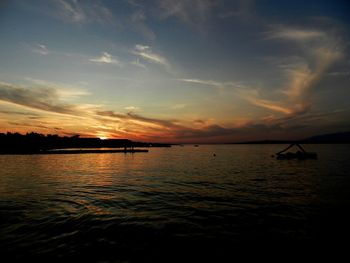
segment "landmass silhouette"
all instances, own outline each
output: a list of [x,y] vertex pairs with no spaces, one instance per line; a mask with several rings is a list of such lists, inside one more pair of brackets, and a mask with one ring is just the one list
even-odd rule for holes
[[294,144],[346,144],[350,143],[350,132],[340,132],[338,133],[334,133],[318,135],[298,140],[263,140],[251,141],[237,142],[231,144]]
[[[127,139],[107,139],[103,140],[99,138],[80,138],[79,134],[70,137],[66,136],[62,137],[56,134],[50,134],[46,135],[33,132],[25,134],[6,132],[8,133],[0,133],[0,154],[22,154],[51,153],[71,153],[104,152],[129,152],[148,151],[146,150],[138,150],[133,148],[138,147],[171,147],[171,144],[157,143],[137,142]],[[121,150],[97,150],[101,148],[121,148]],[[74,151],[68,151],[63,149],[77,149]],[[87,149],[96,149],[92,150],[87,151]],[[63,151],[56,151],[61,150]]]
[[[48,134],[46,135],[34,132],[27,133],[24,135],[17,132],[14,133],[9,132],[5,133],[0,133],[0,154],[35,154],[39,153],[43,154],[62,153],[78,153],[111,152],[144,152],[149,150],[139,150],[134,148],[137,147],[147,148],[152,147],[171,147],[173,144],[163,143],[137,142],[127,139],[107,139],[103,140],[99,138],[82,138],[78,135],[70,136],[60,136],[56,134]],[[350,132],[343,132],[339,133],[336,133],[313,136],[305,139],[297,140],[265,140],[240,142],[232,143],[233,144],[290,144],[294,143],[311,144],[336,143],[346,144],[350,142]],[[119,148],[119,150],[110,150],[113,148]],[[103,150],[100,148],[112,148]],[[68,151],[64,149],[76,149]]]

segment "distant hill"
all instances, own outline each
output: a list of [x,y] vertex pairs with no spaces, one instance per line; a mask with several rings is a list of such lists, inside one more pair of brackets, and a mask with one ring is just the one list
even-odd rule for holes
[[300,140],[269,140],[251,141],[235,143],[233,144],[287,144],[295,142],[300,143],[309,144],[307,143],[314,144],[333,144],[331,143],[337,144],[337,143],[341,144],[345,144],[350,143],[350,132],[340,132],[342,133],[337,133],[318,135],[307,138]]
[[340,133],[334,133],[330,134],[318,135],[302,140],[301,141],[301,142],[306,143],[350,143],[350,132],[344,132]]

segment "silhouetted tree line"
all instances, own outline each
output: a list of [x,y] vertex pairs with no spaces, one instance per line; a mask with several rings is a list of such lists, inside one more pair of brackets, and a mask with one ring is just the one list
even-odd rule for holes
[[0,153],[22,153],[46,151],[56,149],[79,148],[122,148],[145,147],[170,147],[170,144],[136,142],[126,139],[110,139],[102,140],[98,138],[82,138],[78,135],[61,137],[55,134],[50,134],[46,135],[33,132],[25,134],[6,132],[8,133],[0,133]]

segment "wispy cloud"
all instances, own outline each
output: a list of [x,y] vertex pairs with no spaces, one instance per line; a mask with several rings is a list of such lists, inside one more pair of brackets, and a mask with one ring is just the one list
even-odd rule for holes
[[49,51],[46,46],[42,44],[37,43],[32,46],[32,51],[41,55],[45,55],[49,54]]
[[116,113],[112,111],[98,111],[97,114],[101,116],[109,117],[114,118],[125,120],[129,120],[141,122],[145,124],[154,124],[163,128],[167,129],[177,127],[178,125],[176,124],[177,120],[165,120],[153,118],[145,117],[141,115],[130,112],[126,114]]
[[31,78],[29,77],[28,77],[24,79],[26,80],[33,86],[42,87],[40,88],[56,90],[55,91],[59,97],[65,100],[68,100],[80,98],[80,97],[85,96],[91,95],[91,93],[84,89],[78,86],[74,85],[70,85],[62,83],[58,83],[45,80]]
[[267,40],[283,41],[293,43],[298,47],[300,53],[299,58],[296,62],[294,58],[289,61],[284,61],[283,67],[281,67],[282,73],[285,76],[286,82],[279,90],[281,94],[286,96],[277,102],[275,101],[264,100],[256,96],[246,96],[246,99],[252,104],[277,112],[289,115],[304,114],[311,109],[314,89],[316,85],[322,78],[326,74],[327,70],[332,64],[343,56],[342,52],[341,43],[337,40],[338,38],[330,32],[323,30],[314,30],[298,28],[294,28],[278,26],[266,33]]
[[300,41],[306,41],[318,39],[327,37],[326,33],[319,30],[313,30],[298,28],[293,28],[278,26],[273,29],[273,30],[266,32],[267,39],[282,39]]
[[5,110],[0,110],[0,114],[13,115],[21,115],[33,117],[39,117],[39,116],[33,113],[25,111],[21,111]]
[[257,98],[250,97],[246,99],[252,104],[258,106],[274,111],[286,114],[290,114],[294,111],[290,108],[280,105],[279,103],[266,100],[259,99]]
[[56,2],[60,8],[60,13],[64,18],[69,20],[72,22],[84,22],[87,18],[85,13],[82,8],[78,3],[77,1],[70,1],[60,0],[56,0]]
[[128,106],[123,108],[127,110],[130,112],[132,112],[140,110],[140,108],[135,106]]
[[147,18],[145,12],[142,10],[138,10],[133,13],[132,14],[130,18],[131,25],[133,26],[134,30],[140,33],[146,38],[151,41],[155,40],[156,36],[156,35],[152,29],[148,26],[147,27],[146,20]]
[[226,87],[241,88],[245,88],[247,87],[243,84],[238,82],[229,81],[231,82],[223,82],[211,80],[195,79],[178,79],[178,81],[203,85],[206,85],[216,87]]
[[177,79],[180,81],[189,83],[200,84],[205,85],[218,87],[223,86],[226,84],[224,83],[211,80],[192,79]]
[[187,106],[187,104],[177,104],[173,105],[169,108],[177,110],[186,108]]
[[138,3],[135,1],[124,1],[129,3],[133,10],[129,13],[120,15],[116,15],[114,10],[110,8],[101,0],[86,0],[82,1],[76,0],[52,0],[55,5],[55,9],[54,13],[55,17],[60,19],[68,23],[72,23],[78,25],[83,25],[91,23],[96,23],[104,25],[111,25],[114,29],[123,30],[131,30],[140,34],[149,41],[154,41],[156,38],[156,34],[147,23],[148,18],[150,14],[147,13],[142,2]]
[[146,45],[137,44],[134,48],[133,53],[134,54],[151,63],[154,63],[159,64],[164,66],[169,67],[170,65],[167,59],[159,54],[156,53],[152,51],[151,47]]
[[96,58],[89,59],[90,63],[91,62],[102,64],[111,64],[121,66],[122,64],[118,59],[114,57],[110,54],[107,52],[102,52],[101,56]]
[[[307,38],[298,36],[296,39],[301,42],[302,47],[301,47],[306,54],[304,62],[297,64],[290,68],[285,69],[285,74],[288,76],[289,82],[283,91],[292,103],[300,102],[306,105],[308,104],[308,98],[316,85],[325,74],[330,66],[336,61],[342,58],[343,55],[341,49],[341,45],[337,43],[333,36],[325,33],[313,34],[313,38],[311,38],[310,33],[307,33]],[[316,42],[315,43],[304,46],[305,41],[309,41],[312,39]],[[323,39],[319,39],[321,35]]]
[[207,86],[211,87],[215,89],[220,93],[222,94],[226,94],[226,92],[230,92],[234,91],[239,92],[242,90],[250,90],[251,88],[244,84],[240,82],[230,81],[227,82],[201,79],[196,79],[192,78],[194,79],[176,79],[179,81],[191,84],[193,84],[201,86]]
[[212,10],[215,5],[217,1],[211,0],[194,0],[190,1],[186,0],[158,0],[159,10],[159,16],[164,19],[171,17],[176,17],[181,21],[195,28],[199,29],[203,29],[206,25],[212,14]]
[[24,107],[30,108],[36,110],[44,111],[53,113],[73,115],[78,116],[82,116],[84,111],[82,110],[83,108],[76,105],[65,103],[60,96],[60,92],[53,88],[47,87],[29,88],[29,87],[0,82],[0,101],[11,103]]
[[117,22],[112,12],[100,1],[89,1],[67,0],[52,0],[55,4],[57,8],[57,12],[56,16],[66,22],[72,23],[81,24],[92,22],[95,22],[103,24],[112,24],[116,26]]
[[350,76],[350,70],[346,71],[348,70],[345,70],[341,71],[334,71],[327,74],[330,76]]

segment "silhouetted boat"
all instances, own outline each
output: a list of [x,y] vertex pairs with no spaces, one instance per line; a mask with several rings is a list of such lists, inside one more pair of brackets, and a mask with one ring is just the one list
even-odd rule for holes
[[[302,146],[296,143],[293,143],[290,145],[285,149],[277,153],[276,154],[276,159],[281,160],[287,160],[296,159],[300,160],[313,159],[317,159],[318,156],[317,153],[311,152],[306,152],[302,147]],[[294,152],[295,153],[291,152],[283,153],[285,152],[289,149],[293,147],[294,146],[299,147],[300,151]]]
[[200,146],[196,144],[195,146],[194,144],[194,147],[198,147]]

